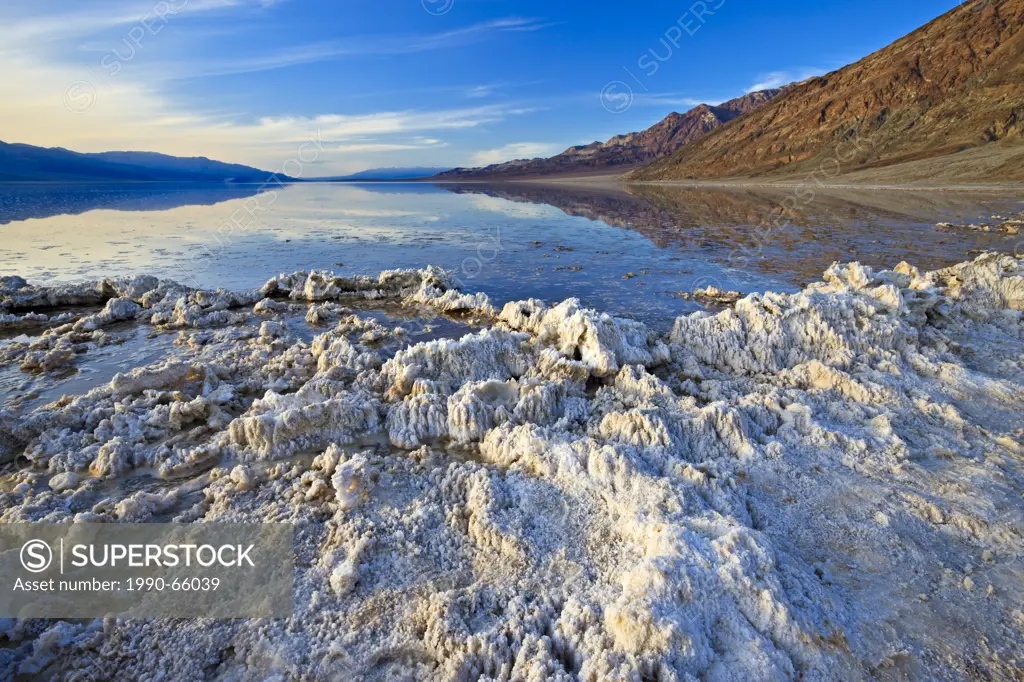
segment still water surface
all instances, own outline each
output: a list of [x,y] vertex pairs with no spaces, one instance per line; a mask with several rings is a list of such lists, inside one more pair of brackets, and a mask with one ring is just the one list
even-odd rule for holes
[[277,273],[323,268],[347,275],[434,264],[456,272],[465,289],[486,292],[498,302],[533,297],[555,302],[574,295],[597,309],[641,319],[663,329],[678,314],[696,308],[677,294],[710,284],[741,291],[794,290],[819,276],[831,262],[853,260],[890,267],[903,260],[928,269],[963,261],[979,249],[1017,249],[1020,236],[938,229],[937,222],[971,222],[1020,212],[1024,206],[1020,196],[1001,193],[947,193],[876,191],[819,191],[788,220],[772,225],[771,218],[792,191],[777,189],[731,191],[650,186],[600,188],[507,183],[500,185],[355,184],[302,184],[259,195],[257,186],[129,185],[0,185],[0,274],[18,274],[33,282],[67,281],[146,273],[200,287],[248,288],[258,286]]

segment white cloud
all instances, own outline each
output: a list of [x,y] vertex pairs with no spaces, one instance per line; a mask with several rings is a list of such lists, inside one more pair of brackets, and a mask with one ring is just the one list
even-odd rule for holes
[[434,149],[447,146],[448,145],[437,140],[429,140],[431,141],[420,143],[409,143],[405,144],[395,143],[379,143],[371,142],[344,144],[333,148],[338,151],[353,153],[364,152],[384,152]]
[[465,93],[466,98],[484,98],[489,96],[494,92],[494,87],[489,85],[480,85],[469,88]]
[[291,140],[305,139],[310,133],[319,130],[324,139],[334,141],[380,135],[473,128],[483,124],[499,122],[524,110],[497,105],[488,105],[479,107],[433,111],[413,110],[394,112],[381,112],[363,115],[349,115],[331,114],[312,117],[269,117],[261,119],[256,126],[238,126],[251,135],[253,129],[271,132]]
[[[137,25],[144,21],[156,31],[160,24],[172,21],[181,16],[225,10],[264,9],[279,3],[283,0],[165,0],[164,4],[152,0],[114,3],[109,2],[91,3],[76,2],[77,11],[53,11],[37,14],[19,13],[17,5],[0,8],[0,35],[8,47],[15,45],[35,45],[41,42],[57,42],[73,36],[85,36],[107,29]],[[39,10],[38,5],[31,8]]]
[[705,99],[694,98],[678,93],[642,93],[634,96],[633,100],[633,104],[638,106],[661,107],[675,107],[689,109],[702,104],[715,105],[723,101],[715,98]]
[[[493,21],[481,22],[457,29],[433,34],[419,35],[381,35],[347,40],[343,42],[322,42],[291,46],[277,50],[265,50],[254,56],[232,60],[219,60],[216,64],[196,63],[184,67],[190,76],[216,76],[264,71],[339,58],[412,54],[477,44],[502,32],[536,31],[549,26],[530,19],[512,17]],[[151,70],[158,73],[167,70],[165,66],[157,66]]]
[[778,88],[791,83],[796,83],[821,74],[821,70],[811,69],[802,69],[797,71],[774,71],[763,74],[757,76],[758,82],[747,88],[746,93],[769,89]]
[[547,143],[523,142],[509,144],[496,149],[480,151],[473,156],[471,162],[475,166],[486,166],[512,160],[551,156],[563,150],[559,145]]

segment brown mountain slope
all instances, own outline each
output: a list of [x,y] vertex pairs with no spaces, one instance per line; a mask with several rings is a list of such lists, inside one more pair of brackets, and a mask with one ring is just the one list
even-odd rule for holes
[[716,106],[702,104],[683,114],[673,113],[645,131],[616,136],[603,143],[599,142],[573,147],[554,157],[512,161],[481,168],[458,168],[434,177],[441,180],[486,179],[541,176],[570,173],[584,173],[605,170],[621,170],[646,163],[673,152],[686,143],[699,138],[718,127],[765,104],[780,93],[781,88],[751,93]]
[[[821,179],[857,171],[866,179],[872,175],[863,171],[907,163],[919,174],[942,168],[935,160],[949,155],[976,147],[1024,152],[1024,94],[1024,0],[978,0],[953,10],[903,38],[856,63],[797,85],[770,103],[628,176],[636,180],[672,180],[748,176],[778,176],[816,173]],[[970,163],[962,167],[978,176],[959,180],[1024,180],[1024,167],[993,163],[983,172]]]

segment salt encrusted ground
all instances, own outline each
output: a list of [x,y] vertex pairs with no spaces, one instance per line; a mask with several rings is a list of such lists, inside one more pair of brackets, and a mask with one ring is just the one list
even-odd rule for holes
[[[289,521],[297,528],[296,616],[284,621],[0,621],[0,675],[71,679],[635,680],[1019,680],[1024,662],[1024,522],[1024,324],[1024,261],[990,253],[946,270],[922,274],[904,263],[891,272],[838,264],[802,293],[750,295],[723,312],[681,317],[662,339],[639,323],[609,317],[567,301],[552,307],[530,300],[495,309],[484,297],[459,294],[439,269],[382,273],[378,279],[343,279],[320,273],[281,276],[254,293],[199,292],[148,277],[51,288],[30,287],[16,277],[0,280],[2,327],[64,326],[0,346],[0,363],[38,372],[59,370],[104,339],[106,325],[125,320],[182,331],[175,357],[116,377],[106,386],[26,412],[0,412],[0,459],[17,460],[0,492],[0,521]],[[430,307],[487,321],[489,328],[463,338],[408,345],[405,333],[344,309],[365,298]],[[327,327],[311,344],[296,339],[284,319],[297,312]],[[134,472],[163,477],[135,493],[115,484]],[[48,309],[85,304],[106,306],[93,315],[49,316]]]

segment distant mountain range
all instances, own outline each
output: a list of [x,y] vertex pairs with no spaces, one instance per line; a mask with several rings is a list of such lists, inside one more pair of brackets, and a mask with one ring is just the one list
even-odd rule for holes
[[[215,161],[203,157],[183,158],[148,152],[125,152],[79,153],[60,148],[45,148],[22,144],[11,144],[0,142],[0,181],[155,181],[264,183],[273,175],[267,171],[246,166]],[[291,178],[278,176],[281,181],[287,181]]]
[[402,167],[370,169],[346,176],[302,179],[289,177],[252,167],[215,161],[204,157],[184,158],[149,152],[122,152],[80,153],[61,148],[46,148],[29,145],[0,142],[0,182],[25,181],[152,182],[212,182],[247,183],[319,181],[325,182],[363,181],[376,180],[387,181],[421,179],[449,170],[448,166],[441,168]]
[[1024,181],[1024,15],[1024,0],[976,0],[963,4],[890,45],[849,66],[798,85],[767,104],[629,175],[630,180],[676,180],[733,177],[791,177],[818,172],[818,181],[837,177],[902,184],[919,180],[952,182]]
[[332,178],[318,179],[316,180],[345,181],[367,181],[380,180],[384,181],[409,180],[427,178],[448,171],[450,167],[437,168],[421,167],[394,167],[392,168],[377,168],[364,170],[350,175]]
[[702,104],[684,113],[671,113],[666,118],[644,131],[615,136],[607,141],[572,147],[554,157],[512,161],[480,168],[458,168],[435,176],[439,180],[500,179],[539,177],[551,175],[590,174],[598,172],[621,172],[641,166],[675,151],[684,145],[700,138],[720,126],[762,106],[781,93],[783,89],[769,89],[748,94],[715,106]]

